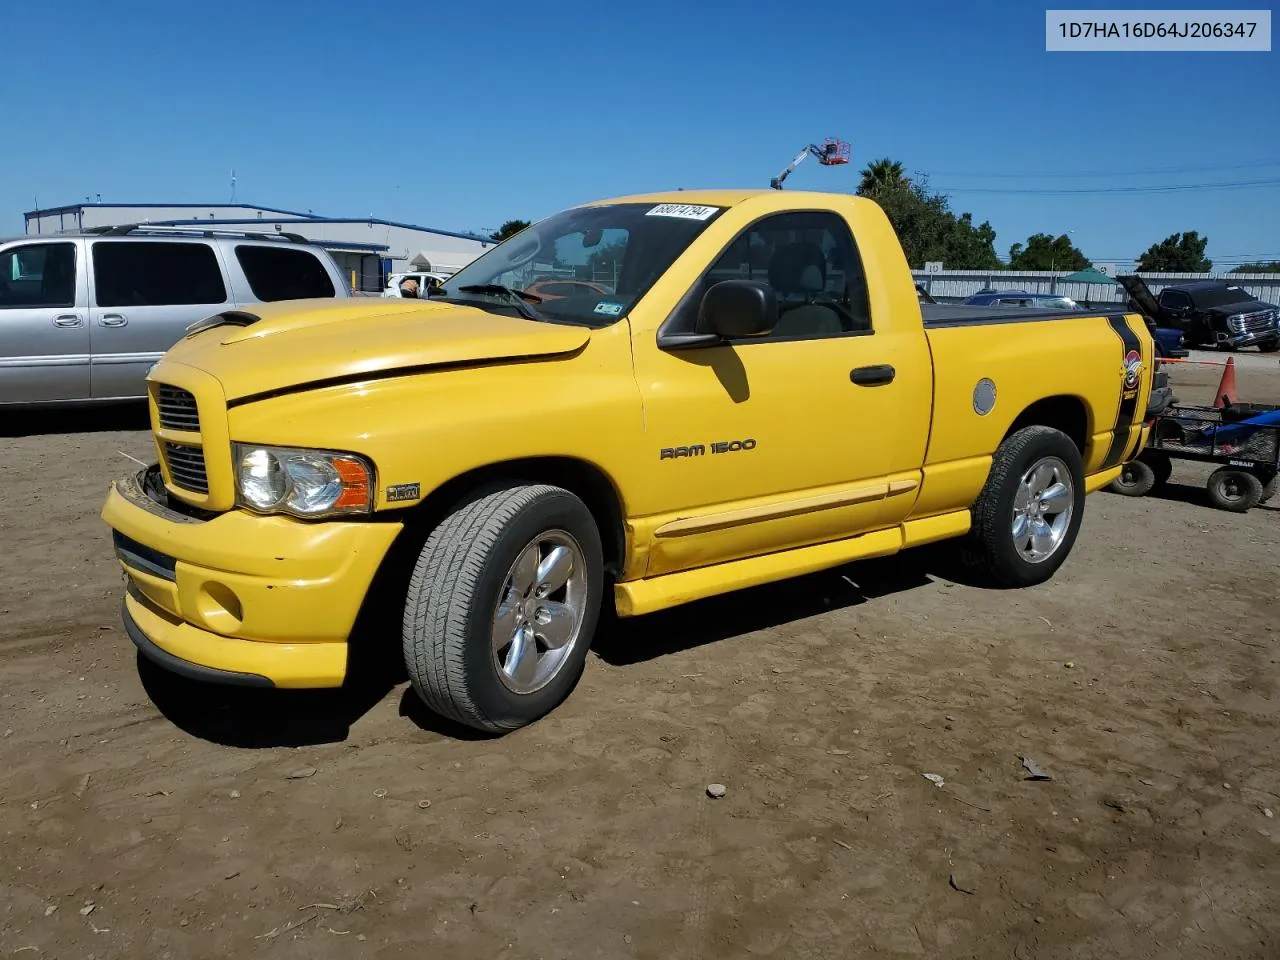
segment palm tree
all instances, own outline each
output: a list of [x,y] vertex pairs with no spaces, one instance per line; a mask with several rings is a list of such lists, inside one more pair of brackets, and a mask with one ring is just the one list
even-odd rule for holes
[[873,194],[888,186],[901,182],[906,179],[904,175],[905,171],[903,164],[888,158],[883,158],[869,162],[860,174],[861,178],[857,193],[865,195]]

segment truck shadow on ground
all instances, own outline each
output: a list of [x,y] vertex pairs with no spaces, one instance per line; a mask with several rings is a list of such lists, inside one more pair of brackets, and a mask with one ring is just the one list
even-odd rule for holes
[[12,438],[66,434],[150,430],[146,401],[130,401],[100,406],[64,407],[6,412],[0,419],[0,437]]
[[[174,675],[138,655],[138,670],[147,695],[166,718],[188,734],[216,744],[244,748],[292,747],[341,742],[350,737],[351,726],[407,680],[400,651],[400,577],[391,577],[374,588],[382,592],[370,598],[354,633],[348,681],[342,688],[330,690],[268,690],[201,683]],[[647,662],[678,651],[729,640],[786,623],[865,603],[881,597],[923,587],[939,579],[968,582],[953,560],[954,550],[925,547],[894,557],[859,562],[836,569],[720,596],[636,619],[618,619],[610,609],[602,616],[593,646],[594,653],[610,665],[623,666]],[[399,696],[398,714],[426,732],[458,740],[483,740],[490,736],[446,719],[430,711],[408,685]]]
[[644,662],[681,651],[731,639],[828,612],[854,607],[878,598],[926,586],[939,577],[950,580],[960,575],[942,551],[925,548],[886,558],[861,561],[838,568],[697,601],[690,604],[638,618],[618,619],[609,607],[602,615],[592,650],[606,662],[616,667]]

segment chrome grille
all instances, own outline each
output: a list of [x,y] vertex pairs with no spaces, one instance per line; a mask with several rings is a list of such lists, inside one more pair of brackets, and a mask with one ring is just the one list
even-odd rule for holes
[[165,441],[163,445],[166,462],[174,485],[190,491],[202,494],[208,494],[208,483],[203,448]]
[[1248,333],[1265,331],[1271,329],[1274,325],[1276,314],[1271,311],[1259,311],[1253,313],[1238,315],[1232,318],[1234,325],[1238,331]]
[[161,427],[191,432],[200,432],[199,417],[195,398],[190,392],[170,385],[161,384],[157,386],[155,397],[159,423]]

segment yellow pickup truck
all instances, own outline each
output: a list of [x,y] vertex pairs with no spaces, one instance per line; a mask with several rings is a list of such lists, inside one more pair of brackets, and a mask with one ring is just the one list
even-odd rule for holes
[[348,639],[375,582],[399,583],[404,661],[415,690],[434,711],[485,731],[508,731],[552,711],[579,678],[606,595],[623,618],[951,537],[994,583],[1021,587],[1046,581],[1066,559],[1081,523],[1085,495],[1111,482],[1144,444],[1153,389],[1153,344],[1141,317],[921,304],[899,242],[879,206],[848,195],[746,190],[666,193],[595,202],[551,216],[490,250],[422,301],[378,299],[281,303],[225,312],[197,324],[150,372],[147,386],[158,464],[113,484],[103,512],[128,581],[123,614],[128,634],[144,655],[177,672],[214,681],[278,687],[339,687],[348,673]]

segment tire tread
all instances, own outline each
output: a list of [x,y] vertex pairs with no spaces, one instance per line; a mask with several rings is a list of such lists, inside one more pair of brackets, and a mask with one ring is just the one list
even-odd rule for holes
[[[1059,430],[1047,426],[1033,425],[1021,429],[1006,437],[995,452],[987,480],[971,510],[971,529],[961,546],[961,559],[972,572],[993,583],[1007,587],[1024,586],[1022,582],[1008,571],[995,551],[995,545],[1008,535],[1008,518],[1003,516],[999,506],[1000,494],[1011,480],[1016,483],[1021,476],[1014,476],[1018,462],[1028,447],[1049,438],[1060,439],[1075,448],[1069,438]],[[1065,548],[1069,551],[1072,544],[1068,543]],[[1081,478],[1075,477],[1077,485]]]
[[[546,485],[525,485],[495,490],[479,496],[450,514],[431,532],[410,577],[404,612],[402,638],[405,659],[415,690],[431,710],[454,721],[493,732],[503,732],[520,724],[486,715],[470,696],[465,676],[466,627],[478,580],[503,527],[540,497],[561,492],[559,488]],[[439,637],[437,644],[418,643],[420,637]]]

